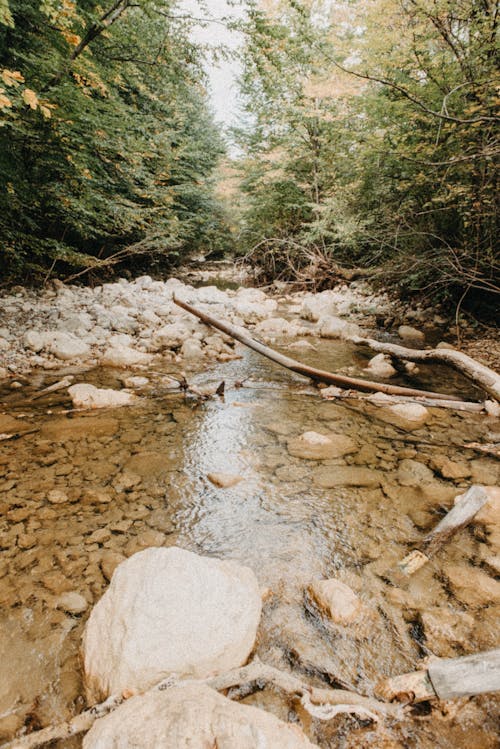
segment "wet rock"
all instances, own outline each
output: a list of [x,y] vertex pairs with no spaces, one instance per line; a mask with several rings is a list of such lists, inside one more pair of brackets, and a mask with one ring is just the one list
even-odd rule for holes
[[397,479],[402,486],[417,487],[431,483],[435,480],[433,472],[424,464],[414,460],[408,459],[404,459],[399,463],[397,474]]
[[89,488],[84,490],[80,501],[84,504],[96,505],[103,504],[108,504],[112,502],[113,498],[110,493],[104,490],[99,488]]
[[0,414],[0,434],[13,433],[19,432],[26,428],[26,422],[20,419],[14,418],[6,414]]
[[468,462],[464,461],[453,461],[445,456],[436,455],[432,457],[431,464],[432,468],[440,473],[444,478],[453,479],[468,478],[471,474],[471,470]]
[[58,595],[71,590],[73,586],[72,581],[68,579],[58,570],[46,573],[42,578],[42,584],[49,590],[55,594]]
[[418,344],[422,344],[425,340],[425,336],[422,332],[411,326],[403,325],[398,328],[398,334],[401,339],[406,342]]
[[454,657],[460,652],[466,652],[470,650],[471,637],[474,627],[474,617],[470,614],[456,610],[451,610],[444,607],[440,607],[425,611],[421,614],[421,618],[427,645],[437,657]]
[[246,660],[253,646],[261,611],[261,597],[257,579],[250,569],[231,562],[202,557],[176,547],[148,549],[132,556],[115,570],[110,586],[91,613],[84,634],[83,647],[86,685],[89,698],[97,700],[129,688],[146,688],[172,673],[201,678],[242,665]]
[[222,472],[214,472],[207,474],[208,480],[218,488],[229,488],[234,486],[244,480],[243,477],[235,474],[226,473]]
[[378,472],[364,467],[352,466],[326,466],[313,471],[313,484],[321,488],[333,488],[343,486],[373,487],[379,485],[381,476]]
[[183,358],[190,359],[199,359],[203,357],[203,349],[200,341],[196,338],[187,338],[182,345],[180,352],[180,354]]
[[133,404],[137,397],[131,393],[104,388],[98,388],[93,385],[82,383],[69,387],[68,392],[75,408],[87,408],[91,409],[111,407],[118,407]]
[[128,388],[143,388],[149,384],[149,380],[147,377],[135,376],[127,376],[122,379],[124,386]]
[[309,431],[297,437],[290,439],[287,444],[288,452],[295,457],[311,460],[324,460],[337,458],[356,451],[358,446],[351,438],[344,435],[331,433],[327,435],[321,434],[313,431]]
[[88,602],[81,594],[75,591],[69,591],[64,593],[63,593],[56,598],[55,603],[56,608],[60,609],[67,613],[77,615],[84,613],[88,607]]
[[359,598],[349,586],[338,580],[333,579],[315,581],[308,587],[308,591],[320,610],[328,616],[334,623],[344,625],[354,622],[360,615],[363,608],[363,604]]
[[118,746],[122,749],[132,749],[137,746],[143,749],[181,749],[218,747],[229,749],[312,749],[313,745],[296,724],[288,724],[260,709],[234,702],[203,685],[180,685],[164,691],[157,691],[129,699],[114,712],[96,722],[84,738],[83,749],[107,749]]
[[160,531],[149,529],[130,539],[124,550],[127,556],[129,556],[150,547],[160,547],[166,542],[166,535]]
[[430,418],[430,413],[427,408],[419,404],[402,403],[381,408],[376,412],[376,416],[386,422],[409,431],[420,428],[427,423]]
[[443,571],[448,579],[450,587],[456,597],[462,602],[474,608],[485,606],[494,602],[500,600],[500,582],[491,577],[484,571],[466,564],[454,564],[445,566]]
[[330,339],[347,339],[354,336],[358,336],[362,333],[360,328],[356,323],[351,323],[333,315],[320,318],[318,325],[320,337]]
[[175,457],[166,451],[159,452],[147,451],[134,454],[125,464],[124,468],[127,472],[139,475],[142,478],[146,478],[157,477],[166,472],[173,470],[176,464]]
[[500,465],[492,460],[484,459],[476,459],[469,462],[472,474],[472,479],[474,483],[488,485],[493,485],[500,484]]
[[[474,522],[481,523],[490,528],[500,528],[500,487],[492,486],[484,486],[483,488],[488,496],[488,500],[479,511],[474,518]],[[455,498],[455,503],[460,499],[462,495]]]
[[65,442],[73,440],[77,441],[85,437],[99,437],[110,436],[116,433],[119,428],[118,420],[112,417],[106,416],[92,417],[60,418],[53,419],[42,425],[41,432],[42,436],[57,442]]
[[390,378],[396,375],[397,371],[391,363],[390,357],[381,353],[372,358],[369,362],[366,369],[372,376],[383,378]]
[[47,500],[52,504],[61,504],[69,502],[69,498],[67,493],[59,489],[55,489],[48,492],[47,496]]
[[128,471],[124,471],[117,476],[114,480],[112,485],[114,490],[119,493],[122,492],[130,491],[141,483],[141,476],[137,474]]
[[105,578],[108,582],[110,581],[114,572],[118,565],[125,561],[126,557],[121,553],[111,550],[106,550],[102,555],[100,565],[102,573]]
[[153,358],[152,354],[140,352],[128,346],[122,345],[115,345],[104,353],[100,360],[101,365],[120,368],[139,366],[149,364]]
[[62,360],[84,359],[90,355],[90,348],[87,343],[70,333],[61,333],[54,334],[48,348],[53,355]]

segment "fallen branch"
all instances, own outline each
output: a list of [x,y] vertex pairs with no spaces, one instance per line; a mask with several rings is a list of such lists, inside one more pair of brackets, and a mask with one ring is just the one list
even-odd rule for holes
[[15,440],[19,439],[25,436],[39,432],[41,430],[38,428],[34,428],[32,429],[26,430],[14,433],[0,433],[0,441]]
[[38,731],[3,745],[1,749],[33,749],[53,741],[63,739],[88,731],[96,720],[103,717],[117,708],[129,697],[154,691],[163,691],[173,687],[191,684],[203,684],[217,691],[222,691],[258,682],[261,689],[265,686],[272,686],[300,700],[304,708],[314,717],[324,720],[329,720],[341,713],[358,715],[363,720],[379,721],[380,716],[403,717],[402,709],[346,690],[317,688],[310,686],[291,674],[268,665],[255,658],[250,664],[218,676],[202,680],[187,679],[183,680],[174,675],[167,678],[144,692],[129,690],[125,693],[109,697],[106,701],[87,710],[68,721]]
[[385,399],[383,403],[376,401],[373,395],[365,395],[352,391],[329,387],[321,391],[322,397],[326,400],[333,400],[352,399],[366,401],[376,406],[387,405],[392,405],[400,403],[414,403],[425,406],[436,408],[442,408],[470,412],[480,412],[484,410],[484,405],[480,403],[458,400],[451,400],[442,395],[442,399],[432,398],[424,396],[390,396]]
[[458,370],[479,387],[500,402],[500,376],[496,372],[464,353],[453,349],[431,349],[427,350],[411,349],[395,344],[380,342],[373,339],[353,335],[349,340],[357,345],[365,345],[375,351],[386,354],[395,358],[415,362],[436,362],[446,364]]
[[30,397],[27,401],[33,401],[38,399],[46,395],[60,390],[66,388],[70,386],[74,380],[74,375],[70,375],[65,377],[61,380],[43,389]]
[[[479,511],[489,499],[489,495],[482,486],[474,485],[464,494],[460,498],[453,507],[438,524],[424,539],[419,548],[414,550],[398,563],[395,574],[406,577],[412,575],[428,562],[457,532],[468,525]],[[389,573],[383,575],[394,581],[394,574]]]
[[500,648],[468,656],[451,659],[443,659],[437,658],[431,661],[425,669],[402,675],[382,681],[376,686],[376,692],[385,699],[416,703],[426,700],[438,698],[445,700],[493,692],[500,690]]
[[366,392],[381,392],[394,395],[415,396],[425,396],[431,399],[442,399],[443,395],[438,393],[393,385],[339,375],[311,367],[275,351],[269,347],[252,338],[243,328],[239,328],[223,321],[218,320],[209,314],[198,310],[189,304],[173,296],[173,300],[176,304],[197,317],[203,322],[223,332],[274,362],[300,375],[323,383],[347,387]]

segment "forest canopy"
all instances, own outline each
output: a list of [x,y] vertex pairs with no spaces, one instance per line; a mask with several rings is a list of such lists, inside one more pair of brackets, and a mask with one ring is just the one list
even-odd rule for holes
[[[244,110],[231,153],[210,108],[202,45],[192,40],[193,19],[176,0],[0,0],[0,171],[0,257],[4,280],[42,281],[50,275],[69,278],[120,259],[132,271],[160,271],[196,252],[246,255],[261,269],[263,280],[293,280],[311,288],[332,286],[340,269],[361,268],[405,293],[427,294],[445,301],[494,300],[499,290],[497,225],[499,88],[498,5],[491,0],[241,0],[241,92]],[[211,8],[200,0],[200,17]]]

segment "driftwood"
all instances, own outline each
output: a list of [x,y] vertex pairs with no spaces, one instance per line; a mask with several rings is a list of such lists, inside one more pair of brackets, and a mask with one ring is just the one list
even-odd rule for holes
[[395,358],[415,362],[436,362],[446,364],[456,369],[466,376],[476,385],[489,394],[498,401],[500,401],[500,376],[496,372],[464,353],[453,349],[431,349],[427,350],[411,349],[395,344],[380,342],[373,339],[353,335],[349,340],[357,345],[365,345],[375,351],[386,354]]
[[[345,690],[318,688],[308,685],[293,675],[263,663],[256,657],[250,664],[218,676],[202,680],[181,680],[174,675],[167,678],[146,691],[162,691],[177,686],[189,684],[203,684],[217,691],[224,691],[236,687],[241,688],[257,682],[260,687],[271,686],[298,699],[309,714],[322,720],[329,720],[342,713],[356,715],[364,720],[378,721],[382,717],[402,718],[403,714],[401,708]],[[96,720],[106,715],[114,710],[130,697],[147,692],[131,691],[109,697],[106,701],[83,712],[70,720],[35,732],[3,745],[0,749],[33,749],[53,741],[63,739],[88,731]]]
[[377,685],[376,692],[385,699],[417,703],[423,701],[437,698],[445,700],[499,691],[500,687],[500,648],[468,656],[450,659],[435,659],[429,662],[427,668],[385,680]]
[[443,395],[441,399],[418,396],[411,397],[407,396],[395,396],[391,399],[384,400],[384,404],[375,401],[373,394],[367,395],[348,390],[342,390],[339,388],[328,387],[321,392],[322,397],[327,400],[333,400],[352,399],[369,402],[376,406],[387,405],[394,405],[400,403],[414,403],[429,407],[450,409],[458,411],[471,412],[480,412],[484,411],[484,404],[480,403],[458,400],[452,400]]
[[384,575],[394,582],[397,576],[404,578],[413,574],[423,566],[460,530],[468,525],[488,500],[489,496],[483,487],[474,485],[458,500],[454,506],[428,535],[424,539],[419,548],[412,551],[397,565],[397,569],[393,574],[389,572]]
[[339,375],[311,367],[278,352],[252,338],[244,329],[220,320],[207,313],[198,310],[191,305],[173,296],[173,300],[176,304],[197,317],[203,322],[223,332],[274,362],[298,374],[319,382],[346,387],[365,392],[381,392],[391,395],[416,396],[425,396],[430,399],[443,399],[443,395],[438,393],[382,383]]

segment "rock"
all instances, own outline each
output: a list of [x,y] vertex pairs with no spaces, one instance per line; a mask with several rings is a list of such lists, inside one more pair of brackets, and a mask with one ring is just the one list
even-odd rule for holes
[[331,488],[343,486],[351,486],[374,487],[380,484],[381,475],[376,471],[364,467],[352,466],[329,466],[314,470],[312,479],[314,485],[323,488]]
[[443,571],[448,579],[450,587],[454,595],[463,603],[474,608],[485,606],[500,599],[500,582],[491,577],[482,570],[468,565],[452,564],[445,567]]
[[87,488],[83,493],[81,497],[81,503],[84,504],[96,505],[101,504],[107,504],[112,503],[113,499],[111,495],[103,489],[97,488]]
[[[483,488],[488,496],[488,499],[483,506],[475,516],[474,521],[482,524],[489,528],[500,528],[500,487],[490,486],[484,486]],[[455,498],[455,502],[463,496],[464,495]]]
[[218,488],[229,488],[236,485],[242,481],[244,477],[234,474],[227,473],[221,472],[214,472],[207,474],[208,480]]
[[127,555],[131,555],[150,547],[160,547],[166,542],[166,535],[160,531],[149,529],[141,533],[137,536],[130,539],[125,548],[125,552]]
[[150,363],[153,358],[152,354],[140,352],[128,346],[122,345],[114,345],[103,354],[100,360],[100,365],[121,368],[145,365]]
[[55,603],[56,608],[61,609],[67,613],[75,615],[84,613],[88,607],[88,603],[82,595],[75,591],[67,591],[69,592],[63,593],[56,598]]
[[69,333],[60,332],[54,334],[49,345],[49,351],[59,359],[64,360],[69,360],[88,357],[90,353],[90,346],[79,338]]
[[470,461],[470,465],[472,474],[472,479],[474,483],[488,485],[495,485],[500,483],[500,466],[492,460],[484,458],[486,459],[475,459]]
[[67,494],[63,491],[58,489],[55,489],[48,492],[47,499],[51,504],[60,504],[68,502],[69,498]]
[[432,468],[440,473],[444,478],[455,479],[466,478],[471,475],[471,470],[468,462],[464,461],[455,462],[445,456],[437,455],[432,458],[431,463]]
[[314,581],[308,588],[308,592],[321,610],[335,623],[345,625],[353,622],[359,617],[363,609],[363,605],[361,601],[351,588],[339,580],[333,579]]
[[314,747],[296,724],[288,724],[269,713],[254,707],[234,702],[203,685],[181,685],[162,691],[153,691],[147,694],[130,698],[116,710],[103,718],[96,721],[83,740],[83,749],[111,749],[116,746],[122,749],[198,749],[218,747],[222,749],[310,749]]
[[403,459],[398,466],[397,476],[399,483],[403,486],[418,487],[422,485],[432,483],[434,480],[434,474],[426,465],[417,461],[409,459]]
[[263,299],[265,300],[250,302],[252,301],[238,300],[235,305],[235,310],[238,316],[242,319],[245,324],[256,324],[269,317],[275,312],[278,306],[277,302],[272,299]]
[[102,555],[100,564],[101,570],[105,578],[109,583],[115,570],[117,566],[123,562],[126,558],[123,554],[110,550],[106,550]]
[[474,628],[474,618],[471,614],[459,611],[453,611],[443,607],[439,607],[421,613],[421,618],[427,645],[433,653],[439,657],[455,657],[460,652],[467,651],[470,647],[471,634]]
[[[421,428],[430,418],[430,413],[427,408],[419,404],[403,403],[399,404],[391,405],[382,408],[377,412],[376,416],[386,422],[410,431]],[[372,403],[375,400],[370,399]]]
[[338,338],[347,339],[354,336],[359,336],[361,333],[360,327],[355,323],[351,323],[333,315],[321,318],[318,324],[319,328],[319,334],[321,338],[336,339]]
[[202,678],[243,665],[253,647],[261,612],[261,597],[257,579],[251,570],[233,562],[203,557],[176,547],[166,548],[151,548],[134,555],[115,570],[109,588],[91,612],[83,638],[85,678],[89,699],[97,701],[125,689],[149,687],[169,674]]
[[285,319],[280,317],[270,318],[264,320],[256,325],[255,330],[258,334],[269,337],[277,336],[278,337],[293,337],[303,330],[293,323],[291,323]]
[[159,330],[156,333],[153,340],[155,344],[161,348],[167,348],[172,349],[179,348],[182,344],[192,333],[192,327],[179,322],[175,323],[171,323],[164,326]]
[[103,388],[98,388],[90,384],[81,383],[68,388],[68,392],[75,408],[86,408],[91,409],[123,406],[132,404],[138,398],[133,394],[126,392]]
[[390,378],[396,375],[397,371],[391,363],[390,358],[386,355],[382,353],[377,355],[370,360],[366,369],[372,376],[383,378]]
[[26,348],[30,349],[36,353],[40,352],[44,348],[47,343],[47,339],[46,335],[37,330],[31,329],[25,332],[23,339],[23,344]]
[[403,325],[398,328],[398,333],[399,337],[405,341],[416,343],[424,343],[425,339],[425,335],[420,331],[413,327],[405,325]]
[[500,405],[497,401],[489,400],[484,400],[484,407],[488,416],[495,418],[500,418]]
[[288,452],[295,457],[311,460],[323,460],[337,458],[356,451],[357,447],[356,443],[349,437],[339,434],[333,434],[324,435],[313,431],[309,431],[297,437],[290,439],[287,444]]
[[149,384],[149,380],[147,377],[135,376],[127,376],[121,380],[125,387],[130,388],[143,388]]
[[183,358],[190,359],[199,359],[203,357],[203,351],[201,343],[197,338],[187,338],[182,345],[180,350],[180,354]]

